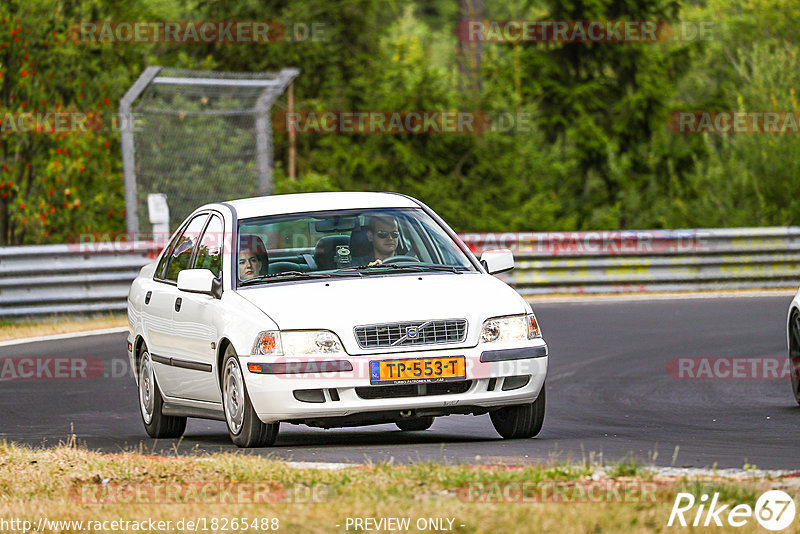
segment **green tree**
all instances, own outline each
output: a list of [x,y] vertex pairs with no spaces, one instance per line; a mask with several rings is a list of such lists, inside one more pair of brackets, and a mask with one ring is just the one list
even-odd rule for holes
[[[104,0],[42,0],[34,3],[13,0],[0,4],[0,112],[4,120],[0,144],[0,244],[63,242],[81,232],[120,231],[124,229],[124,197],[118,132],[114,122],[119,98],[143,68],[150,45],[81,42],[69,29],[79,21],[148,19],[155,15],[146,4],[132,5]],[[24,119],[26,113],[39,114],[65,113],[78,120],[76,127],[59,127],[54,123],[37,131],[21,131],[20,127],[31,123]],[[87,128],[81,128],[81,117],[90,117]]]

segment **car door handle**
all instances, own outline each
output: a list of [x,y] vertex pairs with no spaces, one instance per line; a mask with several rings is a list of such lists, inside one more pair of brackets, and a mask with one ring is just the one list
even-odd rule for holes
[[145,298],[144,300],[145,304],[149,304],[152,295],[152,291],[148,291],[146,294]]
[[182,302],[182,298],[181,297],[177,297],[175,301],[175,310],[176,312],[180,311],[181,306]]

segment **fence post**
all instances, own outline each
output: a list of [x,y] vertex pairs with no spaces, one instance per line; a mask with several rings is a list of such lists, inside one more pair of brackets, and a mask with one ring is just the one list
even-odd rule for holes
[[135,171],[135,153],[132,105],[146,87],[158,74],[163,67],[157,66],[152,66],[146,68],[137,80],[128,90],[120,101],[119,116],[120,122],[126,209],[126,222],[127,232],[131,235],[138,233],[137,193]]

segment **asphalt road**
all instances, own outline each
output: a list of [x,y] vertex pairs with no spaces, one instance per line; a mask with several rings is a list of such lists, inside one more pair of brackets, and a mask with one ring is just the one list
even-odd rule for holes
[[[393,460],[397,462],[438,459],[454,463],[548,463],[589,458],[614,462],[631,455],[641,461],[665,466],[739,468],[747,464],[766,469],[800,469],[800,408],[793,399],[788,379],[676,379],[667,372],[667,361],[677,357],[786,358],[784,324],[789,296],[533,304],[551,351],[545,424],[539,438],[526,440],[502,440],[495,433],[488,416],[452,416],[437,419],[431,430],[403,434],[392,425],[326,430],[283,424],[276,446],[247,452],[301,461],[355,462]],[[153,441],[146,436],[138,413],[136,389],[127,366],[124,333],[0,347],[3,366],[6,358],[80,356],[89,360],[88,379],[9,379],[10,368],[0,370],[0,439],[35,445],[53,446],[74,432],[79,442],[108,453],[134,449],[154,453],[233,451],[224,423],[191,419],[183,440]],[[66,371],[52,367],[49,371],[53,376]]]

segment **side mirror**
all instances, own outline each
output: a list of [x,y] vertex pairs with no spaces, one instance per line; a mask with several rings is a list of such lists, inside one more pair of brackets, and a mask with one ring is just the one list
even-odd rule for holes
[[178,272],[177,286],[179,290],[192,293],[207,294],[217,298],[221,298],[222,288],[221,280],[215,277],[213,273],[207,269],[189,269]]
[[513,269],[515,264],[513,255],[511,251],[507,249],[499,249],[497,250],[489,250],[482,253],[480,261],[483,266],[489,274],[495,274],[505,272]]

